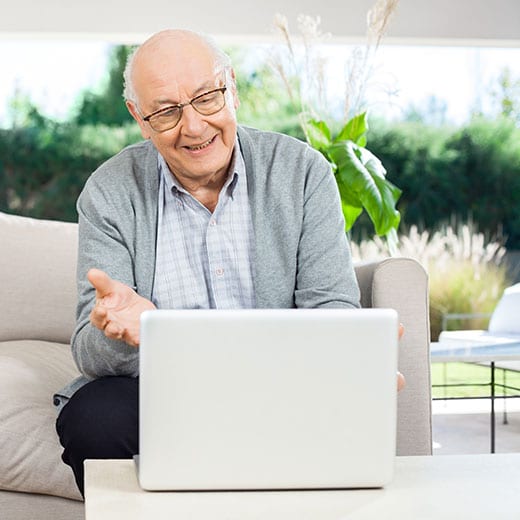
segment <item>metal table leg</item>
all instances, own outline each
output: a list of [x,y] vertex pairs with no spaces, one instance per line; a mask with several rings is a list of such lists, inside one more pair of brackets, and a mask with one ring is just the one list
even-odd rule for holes
[[490,434],[491,447],[490,449],[491,453],[495,453],[495,365],[494,361],[491,361],[491,390],[490,394],[491,406],[490,420],[491,422],[490,426],[490,430],[491,436]]

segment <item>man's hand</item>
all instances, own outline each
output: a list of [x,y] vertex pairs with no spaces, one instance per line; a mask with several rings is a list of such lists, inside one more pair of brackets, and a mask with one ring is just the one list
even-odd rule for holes
[[103,271],[96,269],[90,269],[87,274],[87,278],[96,290],[96,303],[90,315],[90,320],[93,325],[103,331],[109,339],[121,340],[134,347],[139,347],[140,316],[144,311],[156,308],[152,302],[138,295],[134,290],[122,283],[112,279]]
[[[405,387],[406,383],[404,376],[399,372],[397,372],[397,390],[399,391],[403,389]],[[404,327],[400,322],[399,327],[399,340],[401,339],[404,333]]]

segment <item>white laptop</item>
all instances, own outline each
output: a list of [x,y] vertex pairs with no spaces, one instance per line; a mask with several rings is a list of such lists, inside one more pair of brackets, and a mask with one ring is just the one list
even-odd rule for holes
[[146,312],[142,317],[140,355],[140,453],[137,459],[138,478],[142,488],[148,490],[240,490],[360,488],[382,487],[392,479],[396,437],[396,384],[398,321],[396,312],[388,309],[337,310],[300,309],[296,310],[163,310]]

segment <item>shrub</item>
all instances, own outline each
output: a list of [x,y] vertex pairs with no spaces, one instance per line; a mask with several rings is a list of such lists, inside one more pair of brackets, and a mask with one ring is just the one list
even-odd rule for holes
[[490,234],[500,230],[507,241],[508,248],[520,248],[520,130],[508,119],[487,120],[482,118],[476,118],[462,128],[433,127],[418,123],[376,124],[369,136],[372,150],[382,161],[388,172],[388,179],[400,187],[403,192],[398,207],[402,216],[402,224],[408,228],[414,225],[427,229],[436,229],[451,215],[455,215],[461,221],[473,220],[480,230]]
[[[408,234],[400,236],[399,256],[414,258],[422,264],[429,275],[431,340],[436,341],[441,330],[442,315],[448,313],[492,313],[504,290],[510,283],[503,260],[505,249],[497,242],[486,242],[484,234],[474,231],[472,223],[458,226],[455,231],[452,226],[445,226],[432,234],[427,231],[419,232],[416,226],[412,226]],[[379,237],[375,239],[352,244],[353,257],[355,261],[377,259],[387,256],[386,245]],[[451,323],[452,328],[486,328],[487,321],[475,320]]]
[[138,126],[133,124],[118,128],[110,128],[103,125],[91,125],[79,126],[68,123],[58,123],[50,121],[41,121],[23,127],[0,131],[0,210],[34,217],[75,221],[77,217],[75,206],[76,200],[87,178],[99,165],[126,145],[139,140],[140,136]]

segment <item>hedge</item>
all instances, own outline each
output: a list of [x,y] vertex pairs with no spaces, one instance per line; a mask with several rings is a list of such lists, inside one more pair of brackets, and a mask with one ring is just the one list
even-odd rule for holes
[[[401,212],[404,228],[415,224],[422,228],[433,229],[455,217],[462,221],[472,220],[480,231],[494,237],[501,232],[507,239],[508,248],[520,249],[520,130],[510,121],[476,119],[462,128],[430,127],[416,123],[376,124],[369,134],[368,148],[384,162],[389,180],[404,190],[398,206]],[[102,162],[125,146],[141,139],[137,125],[131,124],[116,128],[100,125],[79,126],[75,124],[38,121],[28,126],[0,131],[0,211],[51,219],[76,220],[75,201],[86,179]],[[362,220],[354,232],[362,232],[364,224]]]

